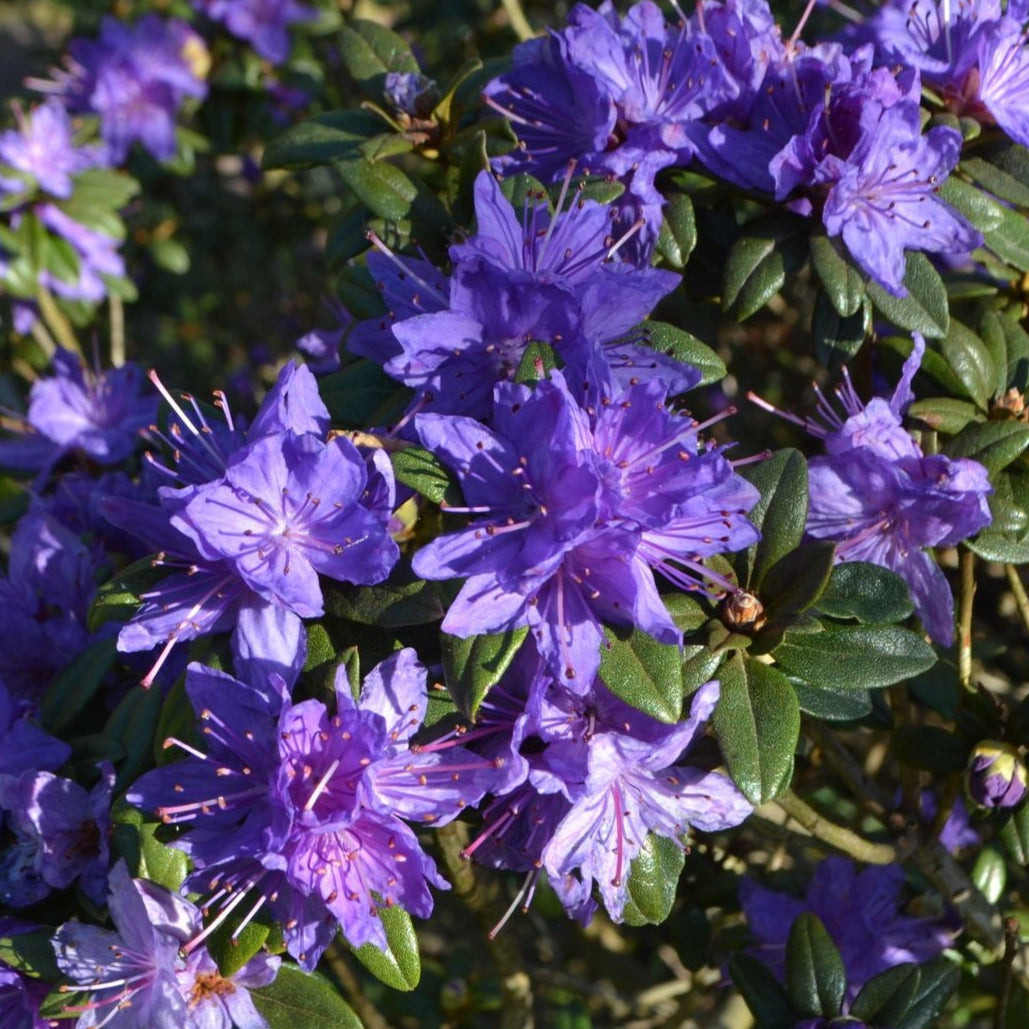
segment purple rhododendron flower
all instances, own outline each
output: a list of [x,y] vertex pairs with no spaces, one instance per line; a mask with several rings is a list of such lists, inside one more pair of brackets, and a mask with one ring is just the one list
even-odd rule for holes
[[854,862],[845,858],[827,858],[816,867],[803,900],[767,888],[746,877],[740,884],[740,898],[751,932],[757,943],[754,953],[783,979],[786,945],[793,922],[800,913],[810,911],[821,920],[842,956],[847,975],[847,997],[852,1000],[869,979],[896,965],[908,962],[923,963],[938,955],[953,942],[953,931],[932,919],[907,915],[901,909],[901,895],[904,888],[904,873],[899,865],[875,865],[858,872]]
[[229,32],[241,39],[250,43],[258,54],[274,64],[281,64],[289,55],[291,44],[288,30],[291,24],[316,18],[318,13],[311,8],[291,0],[194,0],[194,6],[215,21],[222,23]]
[[[757,501],[757,492],[734,475],[731,465],[716,451],[703,451],[692,425],[664,411],[661,384],[641,385],[583,408],[573,397],[559,372],[534,388],[506,383],[496,389],[494,431],[463,416],[418,415],[414,425],[424,444],[457,474],[466,502],[473,517],[466,529],[439,537],[417,552],[412,563],[417,574],[428,579],[467,578],[444,620],[443,630],[463,637],[529,625],[555,671],[574,688],[587,689],[598,667],[603,622],[639,627],[664,643],[681,643],[681,636],[659,597],[651,565],[688,580],[690,588],[700,588],[701,555],[748,546],[758,534],[742,515]],[[727,511],[722,501],[731,493],[744,506]]]
[[5,684],[0,679],[0,777],[8,776],[15,777],[26,771],[55,771],[71,756],[71,748],[66,742],[57,739],[30,720],[31,707],[27,702],[14,699]]
[[[806,531],[814,538],[836,541],[836,561],[862,560],[888,567],[906,580],[916,610],[932,639],[946,647],[953,639],[953,597],[946,577],[926,548],[953,545],[975,534],[992,521],[987,498],[992,491],[986,469],[975,460],[925,454],[902,426],[902,414],[913,397],[910,386],[925,349],[924,339],[915,333],[913,351],[905,362],[902,377],[891,399],[876,397],[866,404],[861,401],[847,378],[837,392],[845,417],[840,416],[820,395],[819,412],[822,422],[776,412],[823,439],[828,455],[809,461],[810,502]],[[775,410],[752,396],[768,410]]]
[[1029,791],[1029,776],[1019,748],[999,741],[986,740],[977,744],[970,757],[966,774],[966,783],[969,795],[973,802],[983,808],[991,809],[1012,808],[1021,804]]
[[267,984],[275,978],[280,959],[259,954],[231,978],[223,978],[207,952],[197,949],[202,913],[190,902],[147,880],[130,878],[123,860],[111,870],[108,905],[115,932],[74,921],[60,926],[52,939],[58,964],[66,976],[92,998],[87,1003],[68,1006],[68,1013],[79,1013],[75,1029],[226,1029],[236,1017],[239,1029],[266,1029],[267,1023],[254,1007],[246,989]]
[[[0,165],[4,164],[35,179],[39,189],[55,197],[64,198],[71,196],[73,188],[72,178],[80,172],[103,163],[103,154],[95,147],[79,147],[75,145],[70,121],[66,111],[57,100],[48,100],[31,112],[28,118],[17,109],[20,125],[20,131],[10,130],[0,133]],[[18,180],[5,180],[0,172],[0,191],[20,192],[26,187]]]
[[131,26],[110,17],[103,19],[98,40],[74,39],[69,45],[68,70],[57,72],[55,82],[33,82],[34,87],[59,95],[72,113],[91,112],[100,115],[102,137],[112,164],[123,163],[133,142],[140,142],[157,160],[169,160],[176,153],[175,118],[187,97],[203,98],[208,90],[204,81],[210,60],[203,39],[183,22],[149,13]]
[[193,826],[176,844],[188,852],[197,869],[191,881],[194,888],[221,891],[227,882],[233,887],[211,927],[222,922],[249,893],[256,902],[244,922],[265,904],[284,923],[287,947],[304,967],[313,968],[338,924],[351,944],[387,946],[378,910],[395,903],[424,918],[433,908],[429,886],[447,887],[404,819],[427,825],[444,825],[484,796],[496,764],[456,747],[441,753],[409,742],[423,722],[427,706],[426,672],[409,648],[380,663],[365,679],[360,701],[354,702],[344,669],[337,674],[335,714],[318,700],[291,703],[284,681],[274,677],[262,686],[248,685],[198,665],[191,666],[186,689],[204,724],[209,753],[205,755],[186,745],[187,760],[147,773],[128,793],[129,802],[157,812],[164,820]]

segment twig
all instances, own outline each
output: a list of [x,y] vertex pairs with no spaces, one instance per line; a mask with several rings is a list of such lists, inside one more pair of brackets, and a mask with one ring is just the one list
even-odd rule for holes
[[121,298],[111,293],[109,300],[110,330],[110,350],[112,367],[119,368],[125,364],[126,357],[125,340],[124,307]]
[[966,690],[971,689],[972,663],[971,629],[975,586],[974,569],[975,555],[968,548],[961,547],[959,559],[960,585],[960,599],[958,621],[958,668],[959,682]]
[[519,0],[501,0],[502,5],[508,17],[511,27],[521,42],[531,39],[535,34],[522,8]]
[[[505,913],[497,880],[484,881],[477,873],[472,863],[461,856],[469,842],[466,826],[459,822],[453,822],[439,830],[435,837],[455,896],[478,917],[479,922],[487,932],[498,924]],[[489,948],[499,974],[502,994],[502,1012],[499,1023],[500,1029],[534,1029],[532,981],[524,969],[520,951],[510,935],[501,933],[494,938],[487,937]]]
[[1005,947],[1002,963],[1002,981],[993,1023],[994,1029],[1004,1029],[1007,1021],[1007,1013],[1010,1001],[1013,983],[1014,962],[1019,949],[1019,941],[1018,937],[1019,925],[1017,919],[1010,918],[1005,921]]
[[1017,567],[1011,564],[1005,564],[1005,571],[1007,579],[1015,599],[1016,607],[1025,629],[1029,633],[1029,596],[1021,580]]
[[775,800],[783,810],[814,837],[851,856],[860,861],[871,864],[890,864],[898,860],[898,851],[893,845],[876,843],[867,840],[850,830],[826,819],[790,790]]
[[325,961],[329,973],[342,989],[348,1002],[353,1008],[365,1029],[391,1029],[390,1024],[380,1013],[364,992],[359,980],[349,964],[345,947],[337,938],[325,951]]

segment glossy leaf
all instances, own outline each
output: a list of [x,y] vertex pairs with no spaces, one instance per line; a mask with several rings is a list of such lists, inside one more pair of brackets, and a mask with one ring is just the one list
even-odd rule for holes
[[386,985],[396,990],[409,991],[416,988],[421,978],[421,968],[417,937],[410,916],[399,907],[385,907],[378,910],[386,934],[388,948],[385,952],[370,942],[353,950],[354,955],[370,973]]
[[641,324],[647,336],[648,345],[654,349],[696,369],[701,373],[700,385],[707,385],[721,380],[726,374],[725,364],[712,349],[687,331],[663,322],[647,321]]
[[433,502],[439,504],[463,505],[463,498],[460,490],[443,464],[433,454],[421,447],[408,447],[391,454],[391,462],[397,480]]
[[986,410],[995,391],[994,384],[997,377],[997,370],[988,346],[970,329],[956,320],[952,320],[947,334],[941,343],[941,351],[956,375],[961,379],[972,398],[981,409]]
[[1018,458],[1029,446],[1029,425],[1015,420],[1004,420],[972,423],[945,445],[944,451],[948,456],[956,458],[971,458],[982,463],[990,473],[1000,472]]
[[668,917],[676,897],[679,878],[685,863],[684,848],[675,840],[649,833],[638,856],[633,860],[626,885],[628,894],[623,912],[623,920],[630,925],[660,924]]
[[848,320],[860,311],[866,292],[864,278],[860,271],[852,264],[839,245],[821,230],[815,230],[810,236],[810,249],[812,264],[823,286],[822,294],[839,317]]
[[109,670],[113,667],[117,654],[115,637],[110,636],[97,640],[65,667],[50,684],[40,701],[40,719],[49,732],[59,736],[74,728],[76,721],[94,698]]
[[325,582],[323,586],[325,609],[330,614],[363,624],[390,629],[431,623],[441,620],[446,612],[448,593],[440,583],[425,581],[414,575],[407,560],[402,558],[386,582],[371,586],[357,586],[346,583]]
[[939,192],[941,198],[961,214],[976,228],[982,232],[986,232],[996,228],[1002,221],[1003,208],[987,193],[951,174],[943,184]]
[[850,1014],[871,1025],[889,1027],[893,1029],[927,1029],[936,1024],[935,1020],[960,981],[960,968],[941,956],[922,965],[902,964],[891,968],[869,980],[862,988],[850,1008]]
[[833,570],[835,547],[834,543],[823,541],[812,541],[803,544],[782,558],[767,571],[761,585],[761,598],[764,604],[766,617],[771,624],[791,619],[816,603],[827,585]]
[[748,954],[733,954],[729,961],[729,973],[734,983],[754,1016],[758,1029],[794,1029],[797,1022],[797,1016],[783,987],[764,963]]
[[367,89],[380,86],[388,72],[416,73],[420,71],[417,61],[403,38],[377,22],[357,18],[348,20],[339,37],[339,51],[344,65],[352,78]]
[[270,1029],[362,1029],[362,1023],[332,985],[316,972],[308,973],[289,963],[283,963],[274,981],[267,986],[252,990],[251,995],[258,1010],[265,1018]]
[[982,420],[984,416],[976,405],[967,401],[948,397],[935,397],[913,402],[908,408],[907,415],[922,422],[938,432],[948,435],[955,435],[972,422]]
[[1011,142],[998,140],[976,148],[974,154],[962,161],[961,168],[991,193],[1003,200],[1024,207],[1029,207],[1029,149]]
[[[51,941],[54,931],[41,929],[33,931],[0,937],[0,962],[31,978],[39,978],[49,982],[57,982],[63,976],[58,966]],[[27,1024],[31,1025],[31,1018]]]
[[906,582],[897,574],[879,565],[856,561],[842,563],[835,566],[825,589],[818,600],[818,608],[825,614],[842,619],[854,619],[863,623],[889,623],[902,621],[914,611]]
[[1029,865],[1029,804],[1023,803],[1008,814],[1000,827],[998,834],[1008,853],[1016,863],[1022,866]]
[[599,676],[609,690],[628,704],[663,722],[676,723],[682,716],[683,687],[682,674],[682,655],[678,646],[661,644],[641,630],[617,631],[606,629],[607,645],[602,648]]
[[794,756],[800,729],[800,713],[795,692],[787,679],[776,668],[737,654],[730,658],[719,674],[721,690],[713,721],[726,765],[733,780],[749,801],[757,806],[772,799],[789,787],[794,767]]
[[822,291],[816,297],[812,318],[812,334],[814,339],[816,357],[824,365],[833,368],[843,364],[857,353],[867,337],[871,325],[870,306],[863,302],[854,313],[848,316],[841,316]]
[[503,676],[527,637],[528,628],[520,628],[496,634],[486,634],[464,638],[441,633],[442,658],[447,688],[461,712],[468,718],[474,719],[479,706],[490,690]]
[[761,309],[784,285],[788,275],[797,270],[802,263],[806,252],[806,244],[796,220],[772,219],[746,226],[744,234],[731,248],[724,269],[722,305],[724,310],[738,321],[743,321]]
[[913,250],[907,254],[907,267],[903,283],[908,291],[907,297],[897,297],[889,293],[875,282],[868,282],[868,294],[879,311],[897,326],[911,332],[919,332],[929,338],[942,338],[947,334],[950,322],[948,295],[942,279],[926,255]]
[[826,721],[857,721],[868,715],[872,709],[872,696],[867,690],[855,689],[839,690],[824,686],[814,687],[800,679],[792,682],[801,711]]
[[686,266],[689,257],[697,243],[697,228],[693,202],[687,194],[677,193],[669,198],[662,209],[663,221],[657,245],[658,252],[671,268],[680,269]]
[[325,164],[339,160],[359,157],[358,147],[368,139],[382,132],[383,124],[380,119],[363,110],[334,112],[315,116],[291,127],[268,143],[262,156],[262,167],[266,169],[280,168],[292,169]]
[[786,953],[786,973],[788,994],[794,1006],[805,1017],[821,1017],[832,1019],[838,1015],[844,999],[847,985],[846,974],[840,954],[821,921],[810,912],[804,912],[796,918],[790,931]]

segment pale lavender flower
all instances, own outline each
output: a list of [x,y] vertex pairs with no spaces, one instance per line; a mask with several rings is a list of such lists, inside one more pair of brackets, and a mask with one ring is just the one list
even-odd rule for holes
[[235,36],[250,43],[258,54],[274,64],[281,64],[289,55],[291,44],[288,27],[298,22],[307,21],[317,17],[316,10],[291,0],[194,0],[194,5],[212,19],[223,24],[227,30]]

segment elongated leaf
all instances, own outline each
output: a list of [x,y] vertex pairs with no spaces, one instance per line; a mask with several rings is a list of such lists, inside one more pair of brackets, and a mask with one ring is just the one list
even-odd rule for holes
[[802,224],[795,219],[770,218],[760,223],[752,223],[744,229],[744,234],[732,247],[724,268],[723,309],[738,321],[743,321],[762,308],[784,285],[788,276],[802,264],[806,253],[806,241],[801,230]]
[[841,365],[858,352],[867,337],[871,322],[871,308],[867,302],[862,302],[855,313],[844,317],[836,311],[824,292],[819,292],[812,315],[812,334],[814,338],[816,357],[823,364],[831,368]]
[[943,355],[955,373],[963,382],[972,398],[981,409],[985,411],[995,391],[994,386],[997,376],[997,370],[988,346],[970,329],[953,318],[949,330],[941,345]]
[[267,986],[252,990],[251,995],[258,1010],[267,1021],[269,1029],[357,1029],[362,1029],[362,1024],[334,987],[318,973],[308,973],[291,964],[285,963],[280,967],[275,980]]
[[76,721],[96,695],[107,673],[114,664],[117,652],[115,638],[107,637],[97,641],[74,659],[53,681],[40,701],[40,719],[52,734],[61,735],[74,727]]
[[818,599],[818,609],[834,618],[853,619],[863,623],[889,623],[901,621],[912,613],[913,607],[906,582],[899,575],[881,566],[864,562],[846,562],[835,566],[826,588]]
[[762,581],[761,595],[768,621],[774,623],[794,618],[817,602],[829,581],[833,568],[835,545],[824,541],[813,541],[804,544],[782,558],[768,570]]
[[685,863],[684,848],[676,841],[650,832],[637,857],[633,860],[627,883],[628,896],[623,913],[623,919],[628,925],[661,924],[668,916],[676,897],[678,881]]
[[698,385],[707,385],[721,380],[726,375],[726,368],[723,362],[711,348],[691,334],[667,323],[655,321],[647,321],[642,324],[652,348],[696,369],[701,373],[701,379]]
[[1023,804],[1009,813],[1001,825],[999,832],[1000,838],[1006,849],[1014,861],[1021,866],[1029,865],[1029,805]]
[[360,159],[339,161],[336,166],[343,181],[366,207],[375,214],[390,221],[398,221],[408,216],[418,194],[418,188],[406,174],[391,164]]
[[974,422],[946,444],[944,451],[948,456],[956,458],[971,458],[980,462],[992,473],[1000,472],[1018,458],[1029,446],[1029,425],[1012,419],[1003,421]]
[[417,73],[421,70],[406,41],[386,27],[375,22],[361,19],[351,19],[340,33],[339,46],[343,62],[350,75],[367,89],[380,87],[388,72]]
[[125,757],[118,771],[116,790],[122,790],[153,765],[152,747],[161,713],[163,700],[160,689],[147,689],[138,685],[128,692],[111,714],[104,729],[105,736],[123,747]]
[[449,591],[438,583],[425,581],[414,575],[408,560],[402,559],[394,568],[386,582],[372,586],[357,586],[345,583],[325,583],[323,589],[325,608],[328,613],[367,625],[374,625],[383,628],[395,628],[425,624],[441,620],[446,611]]
[[1003,200],[1024,207],[1029,207],[1029,151],[1017,144],[1000,141],[978,148],[975,155],[962,161],[961,168],[991,193]]
[[1008,263],[1023,272],[1029,271],[1029,221],[1023,213],[1007,208],[1001,208],[1001,221],[997,227],[983,234],[986,246]]
[[929,1029],[960,982],[960,969],[942,956],[923,965],[907,964],[897,965],[874,977],[864,985],[851,1006],[850,1014],[870,1025],[888,1026],[892,1029]]
[[680,269],[685,266],[697,242],[697,230],[695,214],[692,201],[689,196],[679,193],[673,195],[662,208],[663,221],[657,247],[658,251],[670,267]]
[[728,770],[737,786],[753,804],[758,805],[772,799],[787,789],[791,781],[800,726],[800,714],[796,696],[788,680],[775,668],[736,654],[720,670],[721,693],[714,717],[714,724]]
[[613,693],[628,704],[663,722],[674,723],[681,719],[683,695],[682,657],[678,646],[659,643],[641,629],[618,633],[606,629],[607,646],[602,649],[599,677]]
[[815,687],[800,680],[793,680],[792,684],[798,700],[801,711],[827,721],[857,721],[868,715],[872,709],[872,695],[866,690],[855,689],[839,690],[823,686]]
[[49,982],[56,982],[63,976],[57,964],[51,941],[53,930],[39,930],[0,937],[0,962],[32,978],[40,978]]
[[822,622],[821,632],[787,632],[783,641],[774,651],[775,660],[787,674],[800,678],[814,686],[824,685],[841,689],[851,688],[872,689],[887,686],[918,674],[930,668],[936,660],[935,651],[919,634],[891,625],[831,625]]
[[262,155],[262,166],[267,169],[276,168],[298,168],[329,163],[336,160],[353,159],[360,156],[358,147],[369,138],[380,133],[383,127],[381,120],[365,111],[345,111],[319,115],[291,127],[270,142]]
[[729,970],[731,978],[753,1014],[759,1029],[794,1029],[797,1022],[797,1016],[783,987],[763,962],[747,954],[734,954],[729,961]]
[[155,565],[154,559],[148,557],[135,562],[99,588],[90,608],[87,621],[90,632],[95,633],[104,625],[111,621],[126,623],[135,613],[139,606],[141,595],[149,590],[167,574],[165,570]]
[[466,639],[441,633],[441,643],[445,678],[448,691],[465,717],[474,719],[479,706],[490,690],[504,675],[526,638],[529,630],[522,628],[501,633],[475,636]]
[[385,952],[370,943],[353,950],[355,957],[380,981],[394,989],[408,991],[415,989],[420,981],[421,969],[417,938],[410,916],[399,907],[385,907],[378,910],[386,933],[388,948]]
[[841,247],[827,236],[823,230],[817,230],[811,233],[810,246],[812,264],[823,286],[823,295],[837,315],[844,319],[849,319],[859,312],[866,293],[864,277],[845,255]]
[[946,288],[941,277],[927,257],[922,252],[908,252],[907,257],[907,268],[903,283],[909,292],[907,297],[895,297],[875,282],[868,282],[867,291],[877,309],[897,326],[912,332],[919,332],[930,338],[941,338],[946,335],[950,324],[949,306]]
[[787,944],[786,963],[787,988],[790,999],[800,1014],[809,1017],[835,1018],[840,1012],[847,986],[846,974],[841,956],[821,921],[809,912],[804,912],[794,921]]
[[939,193],[940,197],[967,218],[969,222],[982,232],[986,232],[996,228],[1002,221],[1002,207],[988,194],[953,175],[944,182]]
[[964,400],[947,397],[934,397],[914,402],[908,407],[907,414],[911,417],[916,418],[937,431],[947,435],[952,435],[958,433],[973,421],[982,420],[984,416],[977,406]]

